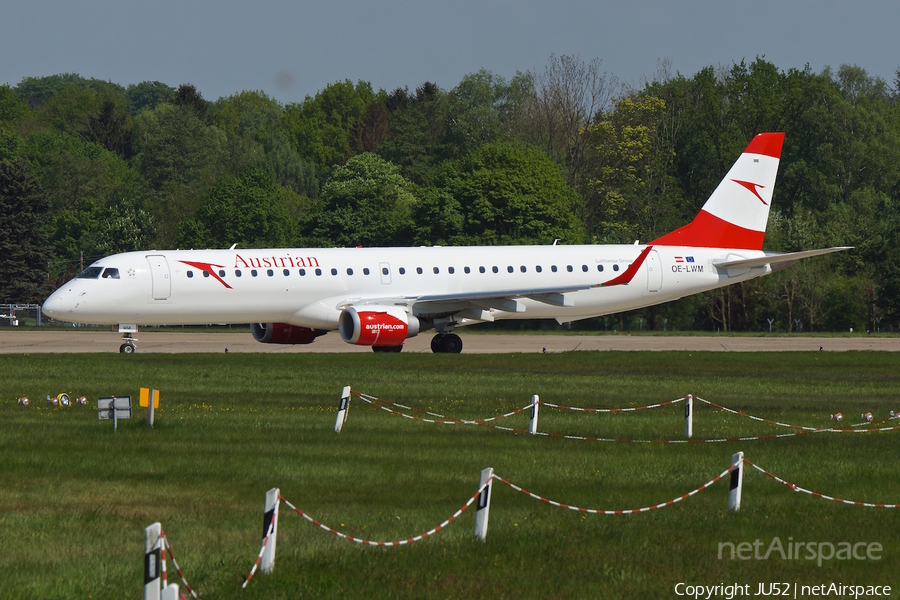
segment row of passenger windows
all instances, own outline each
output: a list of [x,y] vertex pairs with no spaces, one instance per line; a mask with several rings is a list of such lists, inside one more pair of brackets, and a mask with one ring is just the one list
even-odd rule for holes
[[[255,278],[259,275],[259,271],[251,268],[250,275]],[[320,276],[324,273],[321,268],[315,268],[314,272],[316,276]],[[300,276],[307,276],[307,269],[301,268],[298,272]],[[397,272],[401,275],[405,275],[407,271],[405,267],[400,267]],[[273,277],[275,273],[274,269],[269,269],[265,271],[269,277]],[[566,265],[566,271],[572,273],[576,269],[571,265]],[[478,273],[487,273],[487,268],[479,265]],[[387,267],[382,267],[382,275],[389,275],[390,271]],[[221,268],[218,272],[219,277],[226,277],[226,271]],[[500,273],[500,267],[492,266],[491,273]],[[515,269],[512,265],[506,267],[507,273],[514,273]],[[543,272],[543,266],[538,265],[533,269],[538,273]],[[447,268],[448,274],[455,274],[456,270],[453,266]],[[234,271],[235,277],[242,277],[242,270],[238,269]],[[555,273],[559,271],[557,265],[551,265],[550,271]],[[521,273],[527,273],[527,267],[523,265],[518,268]],[[418,274],[424,274],[424,268],[418,267],[414,270]],[[462,270],[467,274],[472,273],[472,268],[467,266]],[[348,267],[345,272],[350,276],[354,275],[354,270]],[[590,268],[586,264],[581,266],[582,272],[588,272]],[[598,272],[604,272],[604,265],[600,264],[596,266]],[[334,268],[330,270],[332,276],[338,276],[338,269]],[[440,273],[440,267],[433,267],[432,271],[435,275]],[[290,269],[283,269],[283,275],[288,277],[291,273]],[[363,268],[363,275],[370,275],[370,268]],[[187,277],[191,279],[194,275],[194,271],[187,271]],[[619,265],[615,263],[612,267],[613,271],[619,271]],[[210,277],[210,272],[202,271],[204,277]]]

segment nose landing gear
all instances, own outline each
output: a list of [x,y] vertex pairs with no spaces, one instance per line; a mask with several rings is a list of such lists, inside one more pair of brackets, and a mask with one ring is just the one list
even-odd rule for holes
[[136,352],[136,347],[134,343],[138,340],[132,337],[132,333],[129,331],[125,331],[123,335],[122,339],[124,343],[119,347],[119,352],[125,354],[130,354]]

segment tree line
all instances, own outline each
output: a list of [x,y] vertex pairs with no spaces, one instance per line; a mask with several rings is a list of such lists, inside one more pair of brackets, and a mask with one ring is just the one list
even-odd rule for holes
[[624,243],[649,240],[689,222],[754,134],[765,131],[787,132],[764,248],[789,251],[836,245],[855,246],[853,251],[802,262],[772,276],[625,315],[591,320],[582,327],[748,331],[897,330],[900,326],[900,70],[890,84],[855,65],[814,72],[809,68],[781,70],[763,58],[701,70],[692,76],[673,74],[666,63],[641,86],[625,86],[601,69],[601,62],[552,55],[543,70],[520,72],[508,80],[482,69],[447,90],[432,82],[388,92],[366,82],[338,81],[300,102],[283,105],[260,91],[245,91],[210,102],[193,86],[143,82],[126,87],[73,74],[26,78],[14,86],[0,86],[0,301],[39,302],[57,285],[97,258],[116,252],[157,248],[461,245]]

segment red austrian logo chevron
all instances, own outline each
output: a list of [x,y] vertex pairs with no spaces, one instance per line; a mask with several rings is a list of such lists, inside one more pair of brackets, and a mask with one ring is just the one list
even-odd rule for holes
[[764,205],[768,206],[768,204],[761,196],[758,191],[758,189],[764,189],[764,186],[751,182],[734,179],[732,181],[740,185],[748,190],[754,194]]

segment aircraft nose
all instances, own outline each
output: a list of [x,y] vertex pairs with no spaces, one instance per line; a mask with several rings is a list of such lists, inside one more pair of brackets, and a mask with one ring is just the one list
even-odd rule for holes
[[43,314],[51,318],[57,319],[61,313],[62,307],[62,301],[59,292],[53,292],[43,304],[41,309]]

